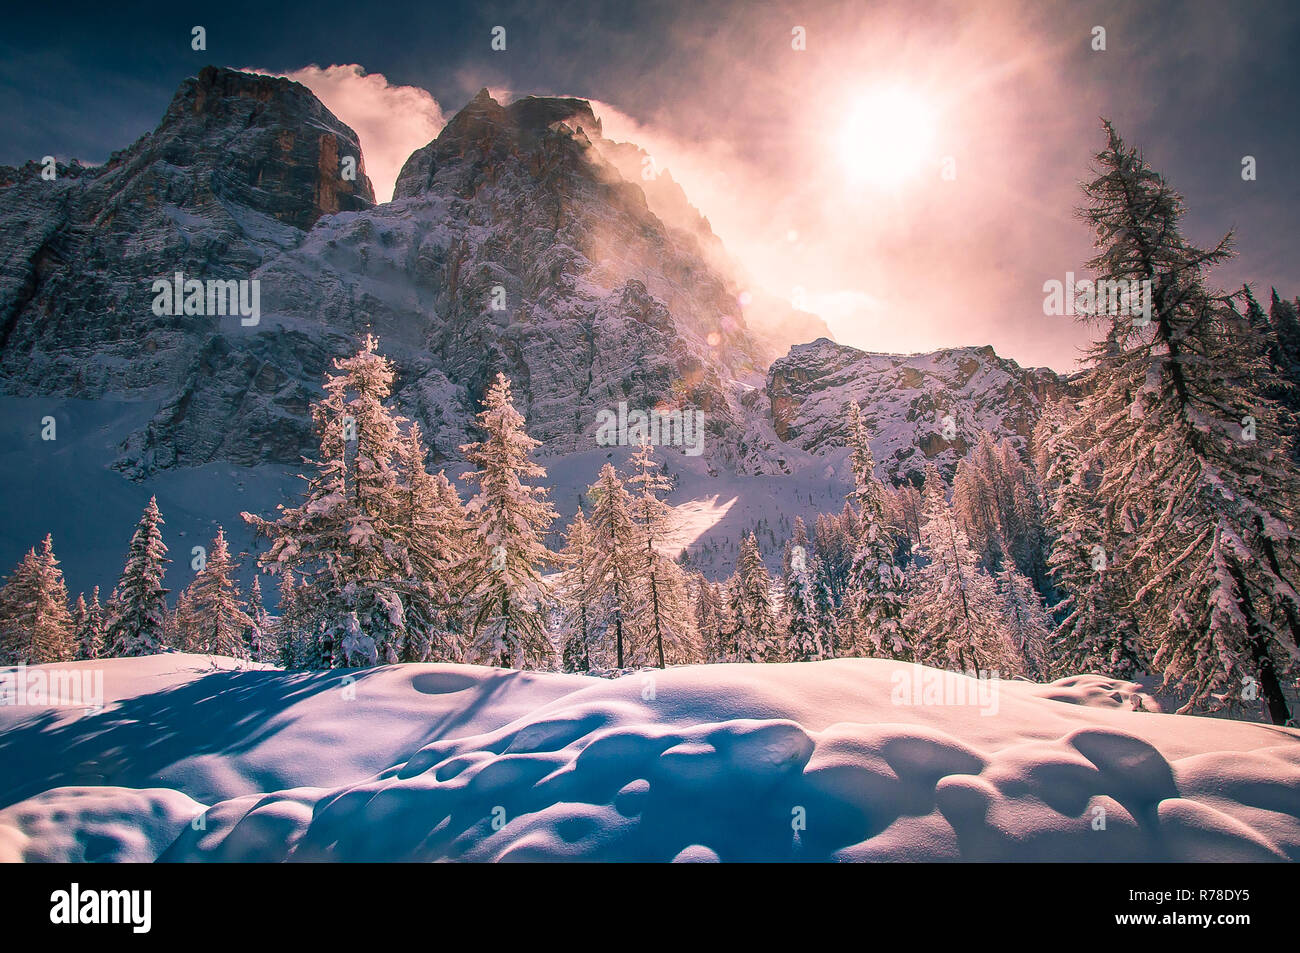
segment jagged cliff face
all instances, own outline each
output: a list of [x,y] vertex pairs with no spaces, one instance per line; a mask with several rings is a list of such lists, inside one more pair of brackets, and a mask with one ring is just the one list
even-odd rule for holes
[[[62,168],[56,182],[43,181],[35,164],[0,175],[0,234],[3,337],[0,382],[8,393],[156,399],[161,409],[123,448],[120,466],[133,475],[216,460],[294,462],[312,443],[306,409],[332,357],[349,352],[367,329],[399,363],[399,401],[429,422],[435,456],[455,454],[487,381],[500,369],[511,377],[532,429],[554,453],[593,447],[597,412],[627,401],[632,407],[679,406],[708,414],[714,451],[725,458],[735,410],[733,377],[757,378],[766,364],[745,329],[733,287],[705,263],[696,238],[666,226],[649,210],[640,187],[627,181],[591,146],[600,126],[583,100],[529,98],[503,108],[483,92],[407,162],[393,203],[377,207],[363,171],[351,182],[341,175],[342,156],[361,157],[356,137],[304,88],[288,81],[210,68],[182,86],[158,129],[98,169]],[[258,280],[261,320],[249,328],[235,318],[154,315],[152,282],[181,270],[187,277]]]
[[[845,398],[853,396],[880,430],[876,453],[897,473],[929,454],[952,463],[980,426],[1024,436],[1055,375],[1021,370],[985,349],[943,352],[926,359],[868,355],[823,340],[797,347],[762,374],[795,334],[825,326],[764,298],[738,301],[743,284],[706,222],[671,179],[641,180],[641,150],[605,140],[588,103],[577,99],[527,98],[503,107],[483,91],[403,167],[392,203],[375,205],[356,136],[303,87],[287,80],[209,68],[182,84],[158,128],[99,167],[61,166],[54,181],[43,180],[38,164],[0,171],[0,387],[5,393],[153,401],[157,412],[121,445],[118,467],[133,477],[216,461],[296,463],[313,445],[308,409],[332,358],[352,352],[363,333],[374,332],[399,368],[397,402],[427,424],[434,460],[455,456],[467,439],[480,396],[497,370],[509,375],[531,431],[551,454],[593,449],[599,412],[619,407],[699,409],[706,416],[706,453],[714,464],[751,472],[782,472],[840,440]],[[154,282],[178,272],[189,278],[257,281],[261,296],[257,323],[206,314],[156,314]],[[942,417],[951,411],[959,436],[945,441]]]
[[498,370],[508,374],[532,432],[555,453],[594,448],[597,414],[626,400],[630,407],[670,406],[704,411],[711,423],[717,452],[726,455],[724,435],[734,431],[734,377],[756,377],[763,367],[726,279],[705,264],[695,238],[665,226],[648,208],[641,188],[625,180],[591,145],[601,130],[587,103],[570,99],[523,99],[503,108],[483,90],[430,144],[412,155],[399,176],[393,202],[361,215],[332,217],[261,272],[274,318],[298,327],[315,318],[355,334],[369,326],[402,368],[400,400],[429,423],[435,454],[447,455],[471,436],[466,429],[488,382]]
[[[151,283],[179,271],[198,279],[247,279],[266,260],[295,245],[324,214],[372,207],[374,200],[355,133],[326,110],[307,89],[286,80],[208,68],[181,85],[158,128],[98,168],[59,167],[54,181],[43,180],[36,162],[0,173],[0,384],[8,394],[159,399],[166,405],[139,445],[151,447],[147,466],[192,463],[222,457],[246,464],[296,453],[303,427],[281,427],[304,411],[308,395],[294,379],[299,343],[228,334],[230,324],[204,316],[157,316]],[[341,156],[356,158],[356,179],[343,177]],[[177,437],[177,447],[162,449],[156,437]],[[127,454],[141,464],[139,448]]]
[[796,347],[769,368],[764,389],[749,400],[757,415],[771,420],[771,437],[764,446],[760,433],[750,434],[754,456],[772,456],[774,449],[788,457],[796,450],[819,456],[846,443],[848,402],[856,401],[862,409],[880,472],[895,480],[918,476],[930,460],[949,475],[983,431],[999,439],[1009,438],[1023,448],[1047,400],[1063,395],[1066,383],[1053,370],[1023,367],[985,347],[954,348],[921,355],[896,355],[868,353],[823,339]]

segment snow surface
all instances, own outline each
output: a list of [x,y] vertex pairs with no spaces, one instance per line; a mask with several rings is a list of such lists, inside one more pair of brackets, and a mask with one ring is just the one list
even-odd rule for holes
[[1181,860],[1238,861],[1300,859],[1300,732],[1271,726],[1137,710],[1156,704],[1133,684],[1086,675],[1046,685],[1014,681],[980,687],[970,678],[883,660],[849,659],[800,664],[687,666],[611,679],[447,665],[388,666],[350,672],[292,673],[238,666],[232,660],[170,653],[153,657],[50,665],[103,669],[106,706],[100,711],[0,707],[0,860],[986,860]]

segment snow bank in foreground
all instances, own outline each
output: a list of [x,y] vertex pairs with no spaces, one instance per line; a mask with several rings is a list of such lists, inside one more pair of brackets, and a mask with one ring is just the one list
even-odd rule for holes
[[1153,705],[1134,685],[1086,675],[1045,686],[1022,681],[992,684],[882,660],[840,660],[810,664],[692,666],[606,679],[439,665],[390,666],[352,674],[231,670],[229,661],[168,654],[148,659],[70,664],[103,668],[107,707],[90,713],[0,707],[0,860],[167,860],[872,860],[1300,860],[1300,732],[1268,726],[1134,710]]

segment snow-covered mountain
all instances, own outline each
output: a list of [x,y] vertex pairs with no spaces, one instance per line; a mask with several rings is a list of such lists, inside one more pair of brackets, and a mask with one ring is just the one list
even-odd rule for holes
[[[248,279],[263,263],[297,244],[322,215],[371,208],[374,199],[355,134],[303,87],[285,80],[209,68],[181,84],[157,129],[98,167],[60,166],[50,181],[37,163],[0,171],[0,384],[6,394],[163,401],[160,411],[132,439],[121,459],[138,473],[161,467],[194,465],[218,459],[239,463],[295,459],[306,432],[304,413],[328,351],[318,335],[247,334],[237,318],[155,316],[153,282],[180,273],[199,279]],[[342,158],[356,159],[355,180],[344,178]]]
[[[376,332],[401,369],[400,401],[428,422],[436,456],[455,452],[487,380],[499,369],[509,373],[535,432],[553,453],[593,446],[596,413],[624,401],[645,409],[669,401],[706,412],[717,435],[735,432],[734,380],[761,374],[764,353],[746,331],[734,284],[708,265],[696,236],[664,225],[647,207],[645,195],[592,148],[601,127],[583,100],[527,98],[504,108],[483,91],[405,165],[392,203],[375,207],[356,137],[305,88],[286,80],[210,68],[182,85],[158,129],[98,169],[61,168],[54,182],[44,180],[36,163],[0,174],[0,246],[6,266],[0,277],[0,382],[9,394],[161,399],[161,409],[124,449],[119,465],[134,475],[222,460],[243,464],[296,461],[311,439],[305,410],[331,357],[347,352],[366,329]],[[260,321],[255,325],[201,314],[155,315],[153,282],[180,272],[190,279],[256,279],[260,285]],[[345,177],[345,158],[359,169],[354,183]]]
[[[600,122],[584,100],[528,97],[502,107],[484,89],[401,170],[393,202],[375,206],[357,137],[305,88],[287,80],[209,67],[182,84],[158,128],[100,167],[60,166],[50,182],[37,163],[0,171],[0,388],[12,395],[159,401],[158,411],[121,448],[117,466],[137,478],[164,469],[213,463],[294,463],[311,442],[306,408],[329,362],[371,329],[400,367],[398,402],[427,423],[436,459],[455,455],[487,380],[500,369],[511,377],[535,435],[552,455],[594,448],[595,417],[603,409],[671,405],[701,410],[709,417],[709,458],[753,472],[783,472],[786,447],[817,452],[836,431],[841,390],[874,402],[868,413],[886,434],[901,435],[896,416],[925,413],[924,393],[942,408],[957,399],[953,375],[924,372],[925,359],[906,359],[924,375],[907,406],[889,394],[883,368],[902,359],[853,360],[857,352],[820,341],[776,362],[767,376],[767,404],[753,399],[771,359],[803,335],[825,334],[825,323],[755,292],[749,293],[704,219],[666,173],[645,182],[639,147],[603,139]],[[154,314],[154,282],[180,273],[196,279],[256,279],[260,285],[260,321],[248,327],[236,317]],[[981,421],[1021,434],[1031,411],[1018,375],[1012,390],[974,394],[982,383],[1001,389],[1007,376],[971,374],[958,367],[960,398],[981,404]],[[972,352],[970,361],[1006,367],[989,352]],[[993,405],[1004,398],[1017,403],[1004,414]]]
[[[233,494],[258,510],[281,500],[286,473],[313,445],[308,408],[330,363],[372,331],[399,369],[396,398],[403,412],[424,422],[434,464],[457,457],[488,379],[503,369],[545,457],[565,517],[608,453],[594,441],[598,413],[619,407],[696,409],[707,420],[704,457],[669,461],[680,483],[672,502],[695,507],[691,527],[732,543],[779,495],[812,510],[841,504],[848,480],[839,443],[847,399],[862,402],[883,470],[897,479],[918,471],[927,455],[950,467],[981,427],[1001,436],[1026,436],[1044,398],[1061,384],[1051,371],[1021,369],[984,347],[905,357],[864,353],[829,341],[824,322],[755,290],[669,173],[643,179],[645,152],[634,144],[608,141],[589,103],[579,99],[530,97],[502,106],[483,90],[404,165],[393,202],[376,205],[356,135],[304,87],[285,79],[210,67],[181,84],[157,129],[97,167],[59,164],[51,180],[40,162],[0,170],[0,404],[14,431],[5,482],[23,488],[12,533],[0,541],[0,564],[10,565],[48,530],[61,541],[73,585],[111,584],[128,529],[151,492],[160,494],[171,543],[207,538],[221,521],[240,547]],[[256,324],[235,315],[156,314],[154,282],[184,278],[257,281],[260,306]],[[93,528],[68,503],[82,498],[103,501]],[[47,415],[60,422],[57,443],[37,439]],[[956,436],[942,436],[950,413]]]
[[1024,445],[1047,400],[1063,395],[1066,385],[1059,375],[1046,368],[1023,368],[985,346],[946,349],[927,354],[905,355],[869,353],[821,339],[796,346],[769,367],[764,389],[749,401],[757,419],[770,420],[772,441],[755,440],[757,456],[795,449],[821,456],[846,444],[848,402],[858,402],[872,439],[872,448],[881,473],[896,481],[920,474],[929,459],[949,474],[983,432]]

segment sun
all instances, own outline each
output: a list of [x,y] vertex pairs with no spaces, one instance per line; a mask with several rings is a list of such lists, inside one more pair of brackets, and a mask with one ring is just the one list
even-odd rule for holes
[[932,162],[936,122],[935,111],[924,97],[904,88],[888,88],[875,91],[859,99],[849,111],[840,140],[840,153],[853,181],[880,187],[896,187],[919,174]]

